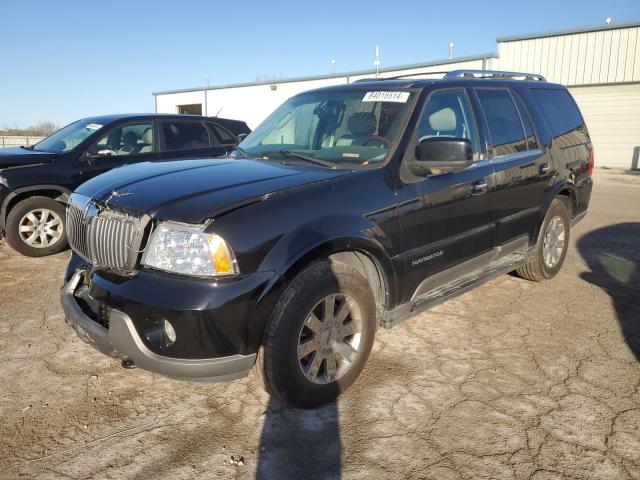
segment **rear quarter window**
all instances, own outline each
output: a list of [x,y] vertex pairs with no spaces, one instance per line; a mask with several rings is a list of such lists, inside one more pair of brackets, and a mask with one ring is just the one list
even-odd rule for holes
[[582,141],[588,141],[584,127],[584,122],[580,113],[574,101],[567,90],[561,89],[553,89],[533,88],[531,92],[533,99],[538,105],[542,112],[550,128],[554,138],[574,132],[583,135]]

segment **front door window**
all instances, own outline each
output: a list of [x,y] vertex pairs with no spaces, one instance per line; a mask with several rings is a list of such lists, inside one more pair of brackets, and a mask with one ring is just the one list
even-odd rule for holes
[[96,147],[97,152],[109,151],[110,155],[119,156],[124,156],[148,153],[154,153],[154,143],[153,128],[151,123],[140,123],[138,124],[131,124],[117,127],[111,130],[106,134],[97,142]]

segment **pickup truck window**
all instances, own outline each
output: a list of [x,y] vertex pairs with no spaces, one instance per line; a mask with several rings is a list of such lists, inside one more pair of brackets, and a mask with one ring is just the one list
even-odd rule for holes
[[372,91],[364,88],[347,90],[319,91],[299,95],[288,100],[271,115],[252,133],[242,142],[242,147],[248,154],[267,158],[276,157],[286,151],[289,159],[294,154],[334,164],[346,163],[363,165],[384,162],[400,137],[404,121],[408,113],[413,93],[406,91]]
[[502,156],[527,150],[523,128],[521,121],[511,96],[507,90],[497,89],[477,89],[476,92],[478,96],[487,121],[493,149],[493,156]]

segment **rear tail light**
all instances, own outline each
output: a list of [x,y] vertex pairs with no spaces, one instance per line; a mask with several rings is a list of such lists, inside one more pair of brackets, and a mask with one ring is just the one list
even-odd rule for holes
[[592,147],[589,152],[588,174],[590,176],[592,175],[594,167],[594,151],[593,147]]

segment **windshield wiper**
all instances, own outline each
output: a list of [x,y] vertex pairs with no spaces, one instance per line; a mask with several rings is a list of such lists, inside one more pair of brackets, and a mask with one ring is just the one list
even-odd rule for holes
[[20,148],[27,150],[34,150],[34,146],[27,146],[21,145]]
[[299,159],[318,165],[333,169],[337,168],[333,163],[324,161],[319,159],[296,152],[288,150],[278,150],[271,152],[263,152],[263,155],[270,153],[276,154],[281,156]]

